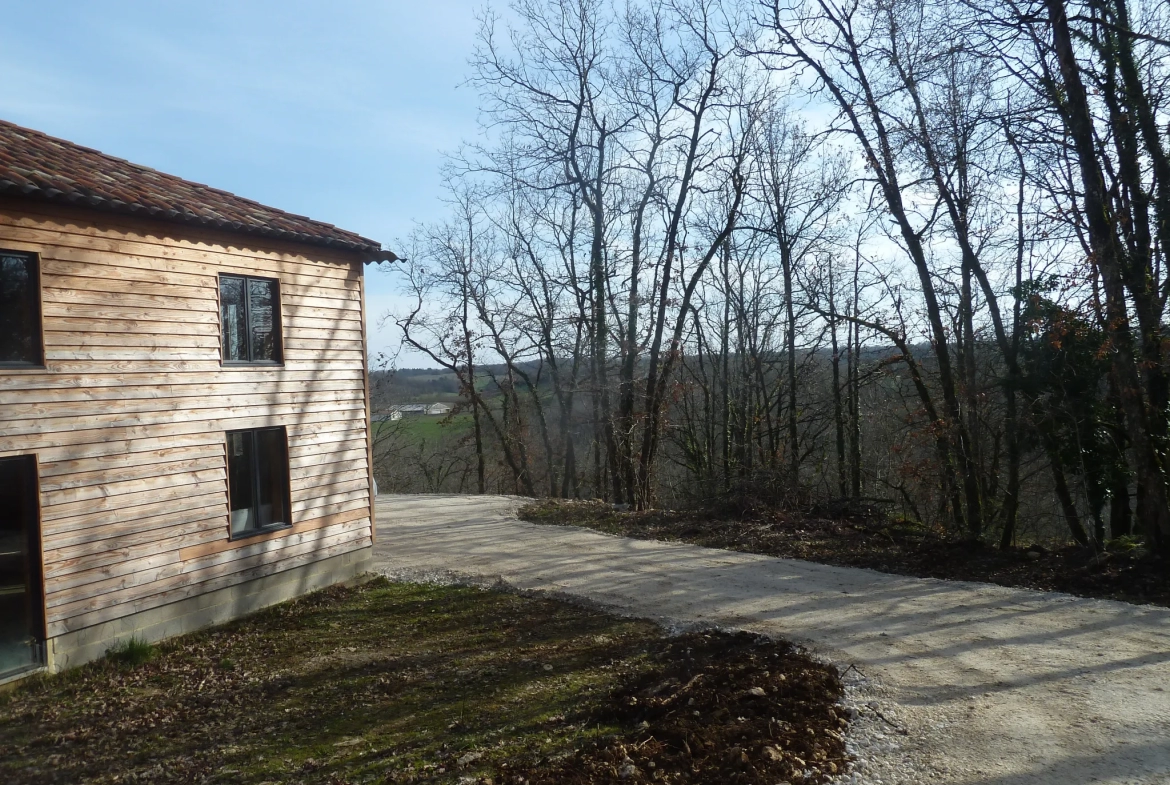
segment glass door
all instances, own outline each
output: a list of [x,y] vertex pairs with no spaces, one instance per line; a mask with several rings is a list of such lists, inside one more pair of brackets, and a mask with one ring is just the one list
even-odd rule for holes
[[41,561],[37,496],[36,461],[31,455],[14,458],[0,459],[0,679],[41,665],[43,661],[44,608],[42,594]]

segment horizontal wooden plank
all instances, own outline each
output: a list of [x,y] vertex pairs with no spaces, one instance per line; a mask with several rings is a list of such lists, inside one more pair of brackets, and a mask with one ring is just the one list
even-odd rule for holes
[[[199,486],[218,481],[222,483],[226,482],[226,469],[222,466],[192,470],[181,469],[171,472],[171,464],[164,464],[145,477],[64,488],[43,490],[41,496],[42,511],[45,521],[55,516],[55,508],[80,502],[101,499],[103,503],[116,503],[113,498],[129,494],[136,494],[184,486]],[[176,466],[182,466],[185,462],[181,462]]]
[[129,521],[54,535],[51,549],[46,538],[45,566],[46,574],[65,574],[117,561],[120,552],[135,548],[137,553],[158,549],[161,542],[175,542],[178,548],[221,539],[227,535],[229,520],[225,504],[211,503],[184,510],[167,511],[143,521]]
[[338,337],[323,339],[312,339],[303,337],[299,332],[289,335],[284,345],[286,353],[291,350],[295,352],[299,350],[326,350],[331,351],[330,357],[337,356],[337,352],[357,352],[358,357],[364,356],[363,349],[363,344],[360,333],[354,332],[343,333]]
[[116,332],[112,333],[97,331],[59,330],[50,322],[49,329],[44,332],[44,341],[46,349],[63,350],[67,348],[114,347],[127,348],[133,347],[160,348],[203,348],[218,352],[220,344],[219,333],[204,329],[197,334],[183,333],[164,329],[141,333]]
[[[56,607],[69,607],[86,611],[101,607],[110,595],[149,592],[152,588],[179,585],[189,580],[204,580],[256,566],[268,559],[277,559],[311,553],[369,537],[368,530],[358,529],[338,532],[325,529],[329,536],[323,539],[317,532],[306,532],[302,535],[260,544],[249,552],[229,551],[195,560],[179,562],[176,554],[167,558],[146,557],[138,561],[139,570],[64,588],[58,588],[46,595],[46,608],[51,612]],[[69,581],[77,581],[74,575]]]
[[[103,593],[111,583],[130,578],[136,574],[142,574],[150,580],[165,576],[166,572],[158,572],[159,568],[170,566],[172,574],[178,574],[180,566],[180,550],[166,547],[168,541],[160,541],[154,547],[136,552],[122,550],[119,554],[123,558],[104,564],[95,564],[89,569],[62,574],[45,575],[46,607],[63,604],[67,597],[77,598],[79,588],[86,587],[85,592]],[[123,584],[114,584],[121,588]]]
[[296,287],[295,294],[308,294],[312,290],[322,292],[321,296],[349,299],[360,288],[356,278],[325,274],[312,262],[307,262],[304,267],[293,269],[287,266],[279,270],[247,266],[234,257],[216,262],[191,262],[147,256],[57,245],[39,247],[43,270],[51,274],[91,277],[103,272],[127,282],[171,283],[191,287],[203,285],[218,285],[220,274],[239,274],[278,278],[283,286]]
[[[194,322],[219,326],[219,312],[215,299],[195,299],[173,296],[134,295],[45,287],[42,292],[43,312],[48,327],[54,318],[135,319],[158,322]],[[340,324],[360,330],[361,314],[359,310],[282,302],[282,323],[285,330],[296,329],[301,325],[317,329]]]
[[368,470],[364,459],[359,462],[334,463],[297,470],[304,474],[295,474],[291,479],[293,491],[298,494],[311,487],[326,487],[335,488],[341,484],[360,480],[365,482],[364,487],[368,487]]
[[[73,503],[46,508],[44,519],[46,548],[60,548],[68,545],[95,541],[166,525],[178,515],[194,510],[194,515],[205,517],[214,514],[226,518],[226,483],[201,483],[193,486],[165,486],[160,490],[136,490],[132,494],[118,497],[125,503],[114,503],[104,500],[99,504],[84,505]],[[368,474],[356,472],[339,485],[310,483],[295,489],[293,509],[294,523],[299,523],[312,515],[311,510],[334,506],[340,511],[362,507],[368,499],[365,491]],[[76,533],[95,529],[81,536]]]
[[226,516],[220,516],[149,530],[149,537],[133,542],[123,538],[110,538],[61,549],[53,553],[53,561],[45,564],[45,580],[63,581],[54,585],[64,588],[89,582],[86,578],[75,582],[70,580],[73,575],[96,574],[97,569],[104,571],[95,579],[128,573],[135,561],[156,553],[172,554],[178,559],[182,549],[222,541],[227,537],[228,523]]
[[[291,325],[285,324],[287,340],[329,340],[333,339],[346,340],[362,340],[361,324],[352,321],[338,322],[333,322],[303,318]],[[318,321],[322,321],[324,326],[318,327],[314,326]]]
[[120,268],[104,265],[89,267],[89,275],[69,275],[53,274],[42,267],[42,289],[97,292],[166,298],[175,298],[210,301],[218,306],[218,283],[215,277],[201,277],[195,282],[186,283],[168,282],[128,281],[118,273]]
[[243,550],[254,544],[289,538],[295,534],[346,525],[356,528],[362,525],[368,527],[368,512],[359,509],[330,515],[325,515],[300,522],[291,528],[267,533],[239,540],[232,540],[225,537],[215,541],[183,548],[180,555],[183,562],[231,550]]
[[[55,318],[47,321],[44,339],[47,346],[54,347],[72,346],[77,347],[95,346],[126,347],[136,346],[205,347],[218,349],[221,340],[217,325],[150,322],[127,320],[84,320]],[[284,331],[284,344],[312,348],[362,349],[362,336],[359,324],[351,321],[337,323],[334,330],[291,328]]]
[[44,299],[42,311],[46,325],[51,324],[52,320],[59,317],[79,319],[133,319],[164,323],[182,323],[187,324],[198,323],[212,325],[218,330],[219,314],[214,310],[199,311],[168,308],[164,306],[148,307],[131,306],[126,304],[98,305],[88,303],[66,302]]
[[[313,402],[293,404],[270,404],[170,411],[117,412],[97,415],[86,415],[84,425],[90,428],[109,428],[203,421],[207,430],[228,430],[258,426],[239,424],[244,421],[262,420],[264,426],[280,426],[288,422],[307,421],[307,415],[333,413],[337,418],[364,417],[364,405],[360,402]],[[24,435],[60,432],[64,426],[56,420],[63,418],[39,415],[34,412],[20,419],[0,422],[0,438],[5,439]]]
[[351,350],[337,349],[312,349],[293,345],[285,347],[284,357],[287,362],[308,361],[349,363],[364,362],[365,354],[360,348]]
[[[184,533],[201,531],[209,526],[208,521],[219,520],[221,527],[226,527],[228,520],[228,504],[225,488],[220,491],[159,501],[152,501],[129,508],[90,513],[81,512],[73,517],[47,523],[43,537],[46,554],[67,553],[70,548],[86,549],[86,553],[96,553],[116,547],[157,540],[160,536],[158,530],[182,528]],[[49,555],[50,561],[57,557]]]
[[369,510],[369,496],[363,492],[351,492],[345,500],[310,500],[299,509],[295,501],[293,507],[293,522],[295,526],[303,521],[329,514],[335,514],[360,509]]
[[[54,636],[208,592],[286,570],[369,546],[371,539],[367,536],[352,541],[318,549],[311,546],[298,549],[283,549],[277,554],[283,558],[274,561],[267,555],[258,563],[241,560],[195,573],[177,575],[168,580],[119,590],[98,597],[84,598],[49,609],[49,635]],[[301,552],[286,554],[286,550]]]
[[354,331],[361,332],[363,322],[351,319],[341,320],[328,316],[316,316],[306,313],[291,314],[285,313],[283,320],[283,326],[287,335],[289,330],[317,330],[324,331],[330,334],[347,334]]
[[51,276],[86,278],[100,277],[131,283],[139,282],[192,287],[213,286],[217,285],[217,274],[208,266],[189,266],[181,268],[179,264],[172,262],[169,266],[173,269],[156,269],[142,260],[131,256],[111,253],[103,253],[57,246],[52,246],[40,253],[42,277]]
[[368,503],[369,495],[368,486],[361,485],[346,490],[326,491],[319,493],[313,493],[305,498],[294,498],[292,503],[293,517],[294,523],[310,515],[315,516],[320,514],[320,510],[353,502]]
[[57,461],[41,461],[39,467],[42,490],[54,489],[54,483],[87,484],[92,480],[127,478],[159,466],[180,464],[188,464],[192,466],[212,464],[222,466],[225,459],[225,448],[221,442],[194,446],[169,447],[133,452],[119,452],[106,455]]
[[360,288],[355,281],[349,280],[345,286],[338,286],[332,279],[322,279],[308,280],[304,276],[294,277],[281,275],[280,280],[281,294],[295,297],[316,297],[331,300],[338,300],[348,304],[355,303],[360,307]]
[[[220,362],[219,336],[136,336],[123,340],[95,335],[90,337],[64,336],[59,333],[47,333],[45,343],[46,359],[53,363],[83,360],[149,362],[189,361]],[[284,354],[286,358],[294,361],[317,360],[327,363],[360,361],[364,356],[360,338],[336,338],[327,340],[297,339],[286,341]]]
[[[100,554],[104,558],[76,559],[71,562],[58,562],[46,571],[46,593],[50,598],[50,604],[61,604],[61,593],[83,587],[95,595],[131,585],[130,581],[120,581],[116,579],[130,577],[134,584],[140,585],[184,571],[188,572],[226,562],[281,550],[288,547],[313,542],[332,544],[353,539],[356,533],[369,535],[369,519],[354,512],[340,515],[324,517],[299,526],[241,540],[226,539],[226,527],[200,533],[205,542],[193,542],[191,537],[170,537],[143,546],[124,548]],[[208,539],[208,535],[217,535],[215,540]],[[167,571],[158,568],[173,567]]]
[[276,561],[267,561],[258,566],[208,579],[197,583],[187,583],[159,593],[124,599],[115,596],[109,605],[88,613],[73,614],[69,608],[58,609],[49,615],[48,634],[53,637],[135,613],[147,610],[184,599],[300,567],[313,562],[368,548],[372,540],[367,537],[353,542]]
[[53,521],[69,518],[76,519],[83,515],[82,524],[97,525],[102,513],[113,513],[113,520],[123,520],[137,512],[132,509],[143,505],[167,502],[214,493],[223,498],[226,507],[227,486],[225,481],[213,479],[201,482],[184,484],[167,484],[159,488],[140,489],[129,493],[97,499],[89,499],[59,504],[47,504],[51,499],[43,500],[42,519],[46,531],[54,532]]
[[205,413],[196,419],[206,419],[218,411],[226,412],[247,407],[283,407],[291,413],[302,411],[318,411],[342,404],[338,408],[346,408],[346,404],[364,404],[364,390],[356,389],[342,390],[286,392],[277,391],[219,396],[207,395],[194,395],[131,397],[116,400],[107,398],[96,404],[90,400],[41,401],[28,403],[8,402],[0,409],[0,430],[8,423],[36,418],[42,420],[57,418],[85,418],[85,424],[89,424],[95,416],[119,416],[162,412],[175,415],[174,421],[180,421],[195,412]]
[[92,347],[46,346],[44,352],[46,363],[50,365],[57,362],[83,360],[144,362],[197,361],[219,361],[219,348],[172,348],[168,347],[138,348]]
[[[208,449],[207,454],[194,458],[164,459],[127,465],[107,465],[87,471],[62,472],[57,464],[50,464],[52,473],[42,472],[40,487],[47,505],[80,499],[117,494],[132,481],[204,472],[222,472],[225,462],[224,451]],[[312,481],[334,483],[341,481],[340,473],[353,473],[352,479],[366,477],[366,457],[364,452],[356,456],[318,455],[313,463],[289,469],[294,491],[308,487]]]
[[128,282],[141,281],[191,286],[216,285],[220,274],[248,274],[278,278],[282,284],[298,287],[297,293],[309,293],[301,290],[318,290],[338,299],[346,299],[361,288],[355,278],[338,276],[322,270],[315,262],[307,261],[297,270],[285,264],[281,270],[241,265],[235,256],[218,262],[195,262],[107,251],[64,245],[47,245],[37,249],[47,271],[79,277],[91,277],[103,270]]
[[[342,284],[359,276],[351,255],[315,246],[276,242],[264,248],[263,241],[237,234],[209,234],[194,227],[191,234],[180,237],[158,234],[158,225],[139,225],[144,230],[137,230],[120,218],[116,224],[102,226],[82,215],[78,221],[64,222],[46,214],[40,220],[25,210],[17,214],[0,205],[0,235],[9,241],[38,243],[44,253],[62,252],[61,259],[94,263],[130,264],[164,269],[168,266],[183,270],[214,271],[227,267],[251,270],[258,275],[262,269],[266,275],[307,275],[313,277],[325,277]],[[240,245],[241,238],[253,243],[250,247]]]
[[51,489],[55,482],[78,482],[90,477],[103,477],[111,479],[127,472],[176,461],[187,462],[209,461],[223,465],[225,449],[221,442],[210,441],[206,444],[162,448],[128,452],[119,449],[106,454],[83,457],[74,457],[53,461],[40,460],[39,467],[42,490]]
[[169,376],[160,384],[141,384],[157,377],[150,375],[134,375],[133,384],[62,388],[34,388],[22,390],[0,388],[0,406],[39,403],[64,403],[68,402],[146,400],[197,397],[210,397],[218,399],[258,396],[264,400],[280,400],[285,396],[300,395],[303,401],[306,395],[329,395],[335,393],[365,393],[360,379],[255,383],[234,383],[231,375],[211,377],[211,381],[199,382],[207,376],[190,376],[187,384],[171,384]]
[[322,475],[317,478],[303,478],[293,483],[292,492],[294,507],[298,502],[306,504],[320,498],[332,499],[342,494],[353,492],[366,493],[369,489],[369,473],[363,472],[358,480],[334,480],[335,475]]
[[150,460],[145,460],[146,453],[139,453],[124,463],[115,463],[116,458],[95,463],[90,462],[86,471],[77,466],[73,471],[61,471],[62,462],[49,464],[50,470],[41,470],[41,494],[47,494],[66,489],[105,486],[111,483],[141,480],[146,477],[179,474],[189,471],[223,468],[223,450],[208,446],[198,455],[167,455],[162,449]]
[[[284,413],[267,412],[253,416],[206,420],[171,421],[164,419],[151,423],[79,429],[68,431],[49,430],[27,434],[7,434],[0,443],[0,458],[51,450],[63,450],[76,447],[79,451],[75,457],[82,457],[82,448],[93,450],[87,445],[100,445],[110,442],[124,440],[157,439],[163,444],[176,444],[175,439],[199,440],[213,434],[218,441],[223,439],[223,430],[285,426],[291,436],[330,432],[364,426],[365,409],[355,409],[344,412],[336,411],[302,412],[294,418]],[[103,454],[104,447],[97,451],[83,454]]]
[[[132,256],[236,268],[244,272],[266,270],[276,272],[305,273],[340,278],[357,277],[352,262],[341,261],[343,252],[332,252],[324,248],[299,245],[296,252],[265,252],[260,246],[281,247],[281,242],[235,234],[221,234],[193,227],[154,222],[137,224],[137,231],[127,229],[135,225],[133,218],[118,216],[106,222],[97,214],[76,214],[64,222],[56,212],[36,213],[22,205],[18,213],[8,209],[0,210],[0,237],[42,247],[67,247]],[[186,238],[206,237],[207,243]],[[310,249],[313,256],[311,260],[302,255]]]
[[[55,510],[81,502],[101,499],[103,504],[114,503],[112,498],[130,494],[139,494],[187,486],[206,487],[207,483],[219,481],[226,482],[226,470],[222,463],[209,469],[209,461],[182,461],[155,466],[132,467],[116,472],[110,472],[111,480],[92,473],[43,484],[41,497],[43,520],[48,521],[61,517]],[[364,471],[356,474],[356,479],[342,479],[335,473],[319,473],[295,477],[291,484],[291,493],[295,511],[298,503],[305,503],[318,498],[334,498],[343,493],[368,488],[368,474]]]
[[[215,444],[221,450],[224,439],[222,432],[202,432],[175,435],[162,432],[152,437],[99,439],[88,444],[67,444],[59,446],[43,446],[29,451],[35,453],[43,472],[46,465],[64,462],[92,459],[104,459],[115,460],[121,456],[132,462],[134,453],[161,450],[177,450],[185,448],[200,448]],[[0,457],[21,453],[0,448]],[[326,439],[332,434],[321,434]]]
[[365,430],[360,420],[354,421],[337,423],[338,428],[331,430],[325,430],[323,426],[315,432],[306,432],[302,434],[289,429],[290,455],[295,456],[317,453],[317,447],[326,447],[337,450],[337,445],[350,445],[356,442],[364,442],[366,437]]
[[354,465],[357,461],[364,467],[366,458],[365,439],[348,443],[341,443],[330,449],[324,449],[320,446],[316,446],[312,449],[299,451],[295,456],[290,456],[290,468],[294,477],[306,476],[322,466],[330,464],[337,464]]
[[360,422],[352,422],[350,428],[342,432],[313,434],[309,439],[290,438],[290,457],[293,461],[292,466],[305,465],[297,460],[323,454],[337,454],[361,448],[366,441],[365,430]]
[[302,294],[289,291],[287,287],[282,287],[280,294],[282,309],[288,308],[292,314],[304,308],[315,308],[347,314],[350,319],[360,320],[361,305],[359,300],[355,298],[338,299],[326,296],[321,296],[319,292],[312,292],[312,287],[297,287],[296,292],[308,290],[310,294]]
[[45,325],[46,332],[101,333],[115,335],[130,335],[153,336],[162,334],[182,336],[210,336],[219,338],[219,321],[202,323],[189,323],[185,321],[164,321],[127,318],[81,318],[61,316],[55,316],[46,320]]
[[220,314],[215,296],[197,298],[184,296],[182,292],[174,291],[165,295],[138,294],[129,292],[110,292],[87,289],[59,288],[52,285],[52,281],[46,281],[42,288],[42,300],[48,313],[52,305],[93,306],[104,311],[115,309],[161,309],[184,312],[184,318],[187,311],[209,315],[217,322]]
[[[259,536],[233,542],[231,547],[183,559],[182,568],[184,572],[193,573],[221,565],[246,560],[253,564],[261,563],[264,557],[287,555],[293,549],[302,552],[311,550],[314,546],[318,549],[362,538],[368,538],[370,534],[368,519],[329,526],[319,520],[294,529],[285,530],[280,536],[263,539]],[[183,554],[190,550],[184,549]]]
[[[292,385],[334,381],[353,382],[343,387],[363,388],[363,376],[360,367],[339,370],[329,366],[317,368],[300,368],[293,366],[220,366],[217,362],[214,367],[206,370],[168,370],[164,382],[157,372],[118,371],[82,373],[70,371],[12,374],[0,373],[0,391],[16,391],[25,392],[32,390],[81,389],[130,386],[145,387],[161,385],[170,388],[193,385],[218,384],[269,385]],[[320,389],[335,389],[327,386]],[[274,389],[287,389],[279,386]]]
[[[362,319],[361,312],[353,309],[341,309],[333,307],[325,307],[309,305],[301,305],[291,302],[284,302],[282,306],[282,320],[286,329],[300,327],[300,320],[324,320],[325,324],[349,323],[361,325]],[[311,322],[304,325],[312,327],[321,327],[322,325]]]

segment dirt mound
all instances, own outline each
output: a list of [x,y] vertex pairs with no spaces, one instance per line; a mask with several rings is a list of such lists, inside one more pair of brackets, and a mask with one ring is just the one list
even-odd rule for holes
[[508,771],[510,782],[582,784],[716,782],[773,785],[778,782],[819,783],[843,769],[847,761],[843,736],[847,721],[835,702],[841,697],[841,685],[834,671],[785,644],[761,636],[710,632],[689,634],[669,640],[648,653],[652,666],[619,690],[586,721],[629,729],[621,737],[591,745],[554,764]]

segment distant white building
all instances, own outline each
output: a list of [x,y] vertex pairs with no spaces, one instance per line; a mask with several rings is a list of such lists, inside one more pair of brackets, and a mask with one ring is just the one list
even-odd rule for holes
[[422,415],[426,413],[427,404],[415,403],[413,404],[403,404],[391,406],[389,410],[392,419],[400,419],[405,415]]
[[449,414],[453,408],[450,404],[440,402],[428,404],[416,403],[396,405],[389,407],[389,420],[395,421],[399,420],[404,416],[416,416],[425,415],[440,416]]

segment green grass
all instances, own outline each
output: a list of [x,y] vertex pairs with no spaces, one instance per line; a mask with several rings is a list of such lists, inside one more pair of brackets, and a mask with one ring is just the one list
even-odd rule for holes
[[133,636],[132,637],[109,648],[106,653],[106,658],[110,661],[133,667],[144,664],[154,658],[158,652],[157,647],[143,639]]
[[56,676],[40,677],[0,697],[0,782],[40,783],[189,782],[275,783],[450,782],[494,774],[506,762],[556,758],[616,729],[574,721],[621,682],[646,668],[645,648],[662,637],[650,623],[616,618],[555,601],[480,590],[391,583],[381,579],[356,589],[333,588],[273,608],[231,624],[158,644],[152,657],[141,658],[142,642],[108,658]]
[[397,428],[404,438],[430,442],[471,432],[473,421],[471,413],[462,413],[449,417],[422,415],[404,416],[402,420],[391,422],[375,422],[374,438],[376,439],[383,429]]

